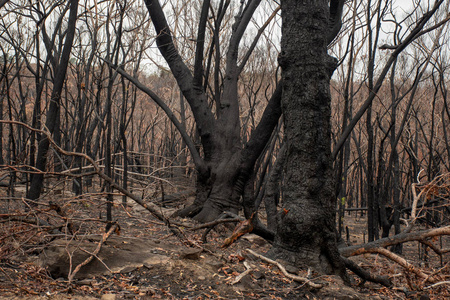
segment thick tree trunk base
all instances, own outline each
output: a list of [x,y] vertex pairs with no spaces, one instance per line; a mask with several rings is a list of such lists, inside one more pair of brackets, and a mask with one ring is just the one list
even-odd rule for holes
[[332,269],[330,264],[325,256],[321,253],[319,249],[311,249],[306,247],[295,251],[290,250],[282,248],[278,245],[275,245],[267,254],[267,256],[275,260],[279,260],[283,264],[291,265],[301,269],[308,269],[309,267],[313,268],[317,272],[324,274],[332,274]]
[[193,217],[196,221],[203,223],[211,222],[219,218],[220,215],[225,211],[232,212],[230,213],[236,214],[238,213],[238,209],[233,208],[229,207],[227,209],[221,208],[217,206],[212,204],[211,202],[207,201],[199,213]]
[[194,204],[193,204],[177,211],[172,215],[184,218],[192,218],[199,213],[202,209],[202,207],[198,205]]
[[295,251],[282,248],[280,245],[274,245],[267,254],[267,256],[282,263],[282,264],[291,265],[297,268],[304,269],[312,268],[316,272],[320,274],[333,275],[338,275],[348,284],[350,284],[350,280],[346,271],[345,266],[338,253],[336,253],[330,249],[324,249],[308,247],[306,246]]
[[[194,204],[188,206],[176,212],[172,215],[184,218],[192,218],[202,223],[206,223],[214,221],[220,217],[224,210],[216,207],[216,206],[205,203],[203,206]],[[238,210],[233,208],[229,208],[225,210],[237,215]]]

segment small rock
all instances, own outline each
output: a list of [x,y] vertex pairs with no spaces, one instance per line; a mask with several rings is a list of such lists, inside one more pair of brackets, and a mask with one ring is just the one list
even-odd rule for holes
[[166,256],[154,254],[153,256],[145,260],[144,261],[143,265],[147,268],[150,269],[154,266],[157,265],[166,264],[169,262],[170,258]]
[[263,246],[267,244],[267,241],[261,237],[257,235],[253,234],[247,234],[241,238],[248,240],[250,243],[255,244],[259,246]]
[[286,265],[285,270],[286,268],[286,271],[292,274],[296,274],[297,275],[299,271],[300,270],[296,267],[291,265]]
[[139,296],[146,296],[155,294],[156,292],[153,288],[149,287],[144,287],[140,289]]
[[252,273],[254,278],[258,280],[263,279],[265,278],[265,274],[263,272],[259,271],[253,271]]
[[204,276],[199,276],[198,279],[202,281],[207,279],[206,278],[205,276]]
[[223,262],[215,260],[209,260],[205,262],[207,264],[213,268],[213,269],[217,270],[224,266]]
[[82,285],[90,285],[95,281],[92,279],[85,279],[77,281],[77,284]]
[[101,300],[116,300],[116,298],[117,298],[115,294],[103,294],[101,298]]
[[180,258],[183,259],[187,259],[196,260],[200,258],[200,255],[202,251],[202,249],[197,249],[192,248],[188,249],[184,249],[180,251]]

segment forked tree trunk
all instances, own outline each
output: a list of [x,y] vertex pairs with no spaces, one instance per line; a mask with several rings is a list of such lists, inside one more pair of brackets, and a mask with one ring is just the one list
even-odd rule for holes
[[206,195],[203,195],[204,202],[202,203],[201,208],[194,218],[201,222],[209,222],[215,220],[222,212],[227,211],[237,214],[240,208],[239,201],[239,196],[241,195],[234,194],[234,187],[238,172],[238,162],[235,160],[238,158],[229,155],[215,164],[211,170],[211,173],[207,181],[208,182],[206,191]]
[[[208,222],[214,220],[224,211],[229,211],[234,213],[238,212],[241,207],[240,198],[243,193],[245,184],[252,175],[253,169],[256,161],[262,152],[278,122],[281,114],[281,109],[280,105],[281,97],[281,83],[275,90],[265,110],[260,122],[253,132],[249,142],[243,147],[239,146],[239,138],[234,145],[222,147],[220,151],[216,147],[213,155],[205,157],[204,161],[207,168],[203,168],[203,171],[198,169],[197,180],[197,196],[194,204],[178,212],[178,215],[185,217],[187,216],[192,217],[201,222]],[[215,137],[220,138],[220,134]]]
[[[63,88],[69,62],[70,55],[75,34],[76,26],[78,4],[78,0],[71,0],[67,31],[60,61],[55,71],[56,74],[53,83],[53,88],[46,121],[46,126],[50,134],[54,135],[59,128],[57,122],[61,100],[61,95]],[[43,172],[46,170],[47,158],[47,153],[49,149],[50,143],[46,136],[42,135],[39,142],[37,158],[36,159],[36,168]],[[44,173],[37,173],[32,178],[31,185],[27,195],[27,198],[34,201],[40,197],[42,187],[43,187]]]
[[[203,88],[204,70],[203,72],[204,37],[211,8],[210,1],[206,0],[203,3],[198,28],[194,68],[193,73],[183,60],[174,44],[170,29],[159,1],[155,0],[144,0],[157,34],[156,41],[160,52],[168,64],[193,114],[202,146],[202,156],[182,126],[175,118],[171,119],[179,130],[190,151],[198,173],[197,186],[197,198],[193,205],[179,212],[178,215],[195,217],[198,221],[207,222],[215,219],[224,211],[238,212],[241,205],[239,201],[246,182],[251,176],[255,162],[263,150],[278,122],[281,112],[280,106],[281,88],[277,88],[266,108],[263,117],[246,145],[242,146],[240,134],[240,122],[238,88],[238,80],[245,63],[238,64],[239,44],[248,25],[261,0],[252,0],[242,4],[244,9],[236,16],[225,57],[226,65],[219,99],[215,99],[216,107],[214,113],[209,106],[209,100]],[[147,88],[120,70],[117,70],[124,76],[155,100],[165,111],[169,116],[173,114],[156,95]],[[228,4],[221,3],[221,7],[225,10]]]
[[337,249],[335,229],[335,208],[331,153],[331,133],[330,120],[331,112],[330,77],[336,66],[336,61],[327,54],[327,37],[329,22],[329,8],[327,0],[312,1],[282,0],[282,31],[281,52],[279,60],[282,68],[283,87],[282,100],[287,147],[283,186],[283,205],[277,216],[278,220],[277,230],[273,246],[269,253],[272,257],[282,259],[297,266],[311,266],[317,271],[328,274],[337,274],[346,278],[344,266]]

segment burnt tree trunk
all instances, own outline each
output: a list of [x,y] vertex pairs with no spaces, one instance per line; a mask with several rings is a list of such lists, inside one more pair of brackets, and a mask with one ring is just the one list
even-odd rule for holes
[[[61,95],[65,79],[75,33],[77,16],[78,0],[70,0],[70,10],[67,29],[64,46],[59,64],[56,68],[56,72],[48,111],[47,113],[46,126],[50,134],[54,135],[57,129],[58,131],[57,123],[59,112],[61,99]],[[43,172],[45,171],[47,162],[47,153],[49,149],[50,143],[45,135],[41,135],[39,142],[36,163],[36,168]],[[27,198],[34,201],[40,197],[42,187],[43,187],[44,173],[37,173],[32,178],[31,185],[27,195]]]
[[346,278],[344,265],[337,249],[335,229],[335,208],[331,150],[331,130],[330,121],[331,111],[330,78],[336,66],[336,60],[329,56],[327,52],[330,13],[331,9],[326,0],[310,1],[282,0],[282,35],[280,60],[283,81],[282,104],[287,146],[286,161],[284,170],[283,193],[283,206],[279,212],[277,230],[273,246],[269,253],[272,257],[284,260],[298,266],[310,266],[322,273],[339,275]]
[[[242,2],[243,8],[235,18],[225,57],[225,67],[221,90],[216,90],[214,102],[216,107],[213,112],[209,106],[209,99],[203,88],[205,75],[203,63],[205,48],[205,34],[210,11],[210,0],[203,1],[197,32],[195,61],[193,70],[189,69],[178,52],[174,44],[170,29],[159,1],[153,0],[144,0],[157,35],[156,41],[160,52],[168,64],[186,101],[189,105],[193,114],[202,146],[202,156],[199,152],[179,121],[171,119],[177,127],[188,147],[196,167],[197,173],[197,196],[194,204],[178,212],[181,217],[190,216],[202,222],[212,221],[224,211],[238,212],[241,206],[239,199],[243,192],[245,184],[252,174],[254,165],[269,139],[278,122],[281,112],[280,106],[281,88],[277,88],[265,110],[264,116],[247,143],[243,146],[241,141],[240,130],[241,126],[240,121],[238,89],[239,77],[246,63],[245,59],[238,64],[239,46],[246,28],[261,1],[257,0]],[[134,81],[137,86],[155,100],[157,96],[145,87]],[[221,12],[214,23],[219,28],[223,16]],[[158,103],[169,116],[173,115],[163,103]],[[225,10],[229,5],[222,2],[218,11]],[[132,82],[133,78],[127,77]]]

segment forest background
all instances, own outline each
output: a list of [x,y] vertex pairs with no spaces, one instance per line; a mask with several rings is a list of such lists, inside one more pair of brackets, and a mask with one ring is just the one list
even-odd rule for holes
[[[146,203],[151,213],[158,215],[157,205],[174,198],[183,199],[196,191],[195,201],[180,203],[181,216],[193,216],[203,222],[213,221],[225,210],[237,213],[243,204],[247,218],[257,209],[267,227],[259,226],[261,236],[270,237],[276,227],[276,215],[283,200],[282,181],[284,131],[282,117],[270,120],[271,126],[264,127],[276,97],[280,78],[279,59],[281,30],[280,7],[278,1],[261,1],[237,30],[232,25],[251,8],[252,1],[210,1],[208,18],[202,14],[204,5],[198,1],[164,1],[161,5],[170,28],[173,44],[184,64],[178,69],[169,63],[171,53],[160,55],[154,26],[142,1],[120,1],[1,1],[0,48],[1,53],[0,102],[0,183],[7,193],[0,201],[33,207],[46,203],[51,194],[62,193],[69,201],[95,197],[97,207],[104,212],[107,229],[112,226],[118,201],[114,199],[114,191],[125,193],[120,200],[124,206],[132,199]],[[402,232],[402,222],[420,219],[427,228],[448,226],[448,213],[450,158],[450,109],[447,98],[449,71],[449,1],[345,1],[342,16],[342,30],[329,44],[328,51],[339,60],[331,81],[331,125],[338,235],[345,238],[344,213],[352,211],[367,215],[367,242]],[[180,81],[185,68],[192,71],[192,78],[202,92],[189,98],[188,87]],[[238,30],[242,31],[237,43],[233,38]],[[235,152],[243,152],[237,161],[233,159]],[[395,252],[402,253],[399,245]]]

